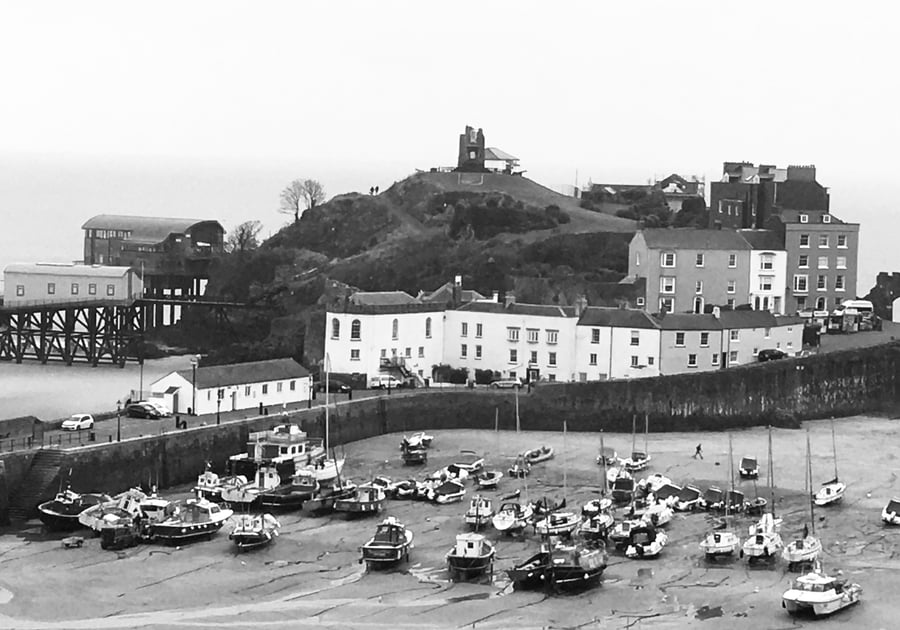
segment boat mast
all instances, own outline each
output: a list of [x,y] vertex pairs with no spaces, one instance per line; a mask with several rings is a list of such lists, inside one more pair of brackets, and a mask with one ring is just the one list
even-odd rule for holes
[[768,427],[768,469],[767,474],[769,485],[770,493],[771,513],[774,521],[775,517],[775,506],[774,483],[774,467],[772,451],[772,439],[771,424]]
[[836,453],[836,443],[835,432],[834,419],[832,416],[831,421],[831,428],[833,445],[834,467],[835,474],[834,478],[836,482],[838,479],[837,458]]
[[567,466],[566,462],[567,444],[566,440],[567,434],[567,421],[563,419],[563,461],[564,483],[564,501],[566,500],[567,490]]
[[632,419],[632,453],[634,453],[636,446],[636,414],[633,414]]
[[602,428],[600,432],[601,452],[602,468],[601,491],[601,496],[604,497],[606,496],[607,486],[607,472],[605,452],[603,434]]
[[648,459],[649,457],[648,441],[649,427],[649,413],[645,413],[645,458]]
[[732,494],[734,489],[733,470],[732,436],[729,432],[729,489],[725,495],[725,522],[727,528],[728,521],[730,502]]
[[814,536],[815,534],[814,503],[814,496],[812,492],[812,476],[811,453],[809,429],[807,426],[807,488],[806,488],[809,501],[810,510],[811,532]]

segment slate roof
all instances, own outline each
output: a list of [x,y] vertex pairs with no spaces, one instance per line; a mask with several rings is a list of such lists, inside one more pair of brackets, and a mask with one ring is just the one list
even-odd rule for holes
[[[204,367],[197,367],[196,372],[196,385],[198,389],[206,389],[210,388],[294,379],[309,376],[309,371],[293,359],[289,358],[278,359]],[[176,372],[183,378],[190,383],[193,376],[191,369]]]
[[829,214],[831,217],[830,223],[835,224],[843,224],[844,222],[837,217],[824,210],[805,210],[783,209],[778,213],[783,223],[800,223],[800,215],[804,214],[808,216],[808,224],[815,225],[825,224],[821,222],[821,215]]
[[12,263],[5,268],[6,273],[46,274],[56,276],[111,278],[120,278],[130,271],[131,267],[123,266],[108,266],[67,263]]
[[751,229],[743,229],[738,231],[741,236],[748,242],[753,250],[784,250],[783,242],[777,232],[771,230]]
[[578,322],[579,326],[604,326],[634,328],[655,329],[660,327],[655,319],[643,310],[613,308],[587,307]]
[[729,329],[742,328],[764,328],[775,327],[777,324],[775,316],[771,313],[767,311],[743,310],[721,310],[719,318],[723,328]]
[[[437,302],[446,303],[451,301],[453,296],[453,282],[448,282],[437,289],[429,293],[424,291],[420,297],[421,301],[426,302]],[[482,300],[486,298],[476,291],[469,289],[462,289],[461,294],[461,302],[470,302],[476,300]]]
[[158,243],[163,241],[171,234],[183,234],[189,232],[192,227],[201,223],[215,223],[223,234],[225,229],[215,220],[188,218],[172,218],[100,214],[93,217],[82,225],[82,229],[126,230],[132,232],[128,240],[152,243]]
[[688,330],[721,330],[722,326],[721,322],[711,314],[673,313],[668,313],[663,316],[659,316],[657,319],[660,328],[664,330],[675,330],[679,331]]
[[729,230],[684,228],[652,228],[643,230],[638,234],[642,234],[649,249],[661,249],[716,250],[750,250],[750,244],[735,231]]
[[554,305],[545,305],[518,303],[513,303],[508,307],[503,303],[499,303],[491,301],[483,302],[470,302],[461,306],[456,310],[463,311],[490,313],[504,313],[518,315],[545,316],[546,317],[574,317],[574,307],[565,307]]
[[349,300],[351,304],[362,306],[393,306],[414,303],[416,299],[404,291],[365,292],[359,291],[350,296]]
[[488,161],[492,160],[505,161],[517,161],[519,159],[495,147],[489,147],[485,149],[485,160]]

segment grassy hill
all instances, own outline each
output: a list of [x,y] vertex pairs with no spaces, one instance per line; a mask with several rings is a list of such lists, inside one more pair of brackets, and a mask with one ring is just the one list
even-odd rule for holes
[[212,338],[207,321],[186,319],[184,326],[195,328],[183,337],[203,340],[197,350],[211,352],[215,361],[245,360],[273,356],[293,356],[309,365],[320,359],[324,349],[324,295],[333,280],[366,290],[432,290],[461,273],[466,286],[487,294],[515,287],[521,300],[571,302],[580,291],[594,295],[602,283],[614,282],[626,274],[627,244],[637,225],[633,221],[581,208],[577,202],[523,177],[496,174],[418,173],[398,182],[379,195],[343,194],[303,214],[300,221],[284,228],[255,251],[224,256],[213,266],[207,292],[212,296],[267,305],[267,309],[235,315],[233,336]]

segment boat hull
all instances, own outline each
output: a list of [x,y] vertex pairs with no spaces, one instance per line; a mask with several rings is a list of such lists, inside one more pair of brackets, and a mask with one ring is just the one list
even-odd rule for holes
[[79,520],[79,514],[64,514],[52,511],[51,509],[43,509],[39,506],[39,517],[43,524],[49,529],[53,531],[74,531],[85,527]]
[[383,508],[384,501],[359,501],[352,499],[343,499],[335,501],[334,511],[357,515],[376,514]]
[[211,537],[221,529],[225,523],[225,519],[216,521],[212,521],[201,523],[169,525],[171,524],[157,524],[151,525],[150,530],[152,537],[163,541],[174,542],[186,542]]
[[245,533],[232,533],[229,537],[235,544],[238,549],[243,550],[250,550],[260,548],[269,545],[274,539],[272,532],[247,532]]
[[550,559],[548,554],[542,552],[530,558],[525,562],[506,571],[515,588],[524,589],[529,589],[542,587],[546,582]]
[[488,572],[493,572],[494,551],[492,549],[491,552],[482,556],[473,557],[459,556],[451,553],[447,555],[448,570],[451,580],[458,580],[463,581],[482,576]]
[[786,595],[783,597],[782,604],[790,615],[809,615],[817,617],[821,617],[828,616],[859,602],[860,600],[861,591],[854,591],[826,600],[813,602],[800,600]]

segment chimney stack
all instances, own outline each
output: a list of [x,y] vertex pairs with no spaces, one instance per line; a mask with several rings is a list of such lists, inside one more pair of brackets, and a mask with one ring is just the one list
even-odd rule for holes
[[492,296],[492,301],[496,303],[499,303],[499,292],[498,290],[494,290]]
[[588,302],[586,296],[582,294],[577,297],[574,304],[575,312],[575,317],[580,318],[588,306]]
[[505,308],[509,308],[510,306],[515,304],[515,294],[513,290],[507,290],[505,293]]
[[716,306],[712,308],[712,315],[717,319],[719,319],[721,314],[721,310],[719,306]]
[[459,306],[462,302],[462,275],[455,275],[454,282],[452,288],[452,305],[454,308]]

